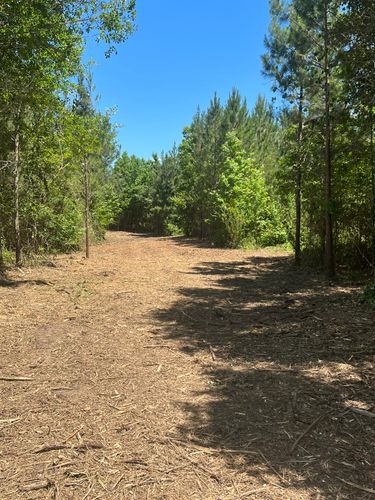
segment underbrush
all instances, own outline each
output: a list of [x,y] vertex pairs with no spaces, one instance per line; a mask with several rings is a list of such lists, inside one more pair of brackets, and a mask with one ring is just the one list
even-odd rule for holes
[[280,252],[293,252],[293,246],[289,243],[288,242],[281,244],[271,245],[267,245],[265,246],[257,244],[252,241],[246,241],[239,247],[245,250],[262,250]]
[[3,258],[4,268],[6,268],[14,264],[15,263],[14,254],[7,249],[5,248],[3,248],[2,253],[3,251],[2,256]]
[[374,305],[375,305],[375,283],[371,283],[373,284],[369,284],[364,288],[362,293],[360,297],[360,302],[363,303],[368,303]]

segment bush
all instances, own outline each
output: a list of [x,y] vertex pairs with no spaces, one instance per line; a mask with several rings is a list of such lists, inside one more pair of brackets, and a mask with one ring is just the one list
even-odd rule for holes
[[360,302],[363,303],[369,303],[373,305],[375,305],[375,283],[368,285],[364,288],[364,289],[360,297]]

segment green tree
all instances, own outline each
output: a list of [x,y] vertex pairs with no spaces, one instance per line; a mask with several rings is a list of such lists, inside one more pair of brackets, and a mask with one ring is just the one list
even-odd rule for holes
[[261,245],[269,245],[285,242],[285,235],[277,218],[276,211],[267,190],[265,178],[262,169],[256,166],[253,159],[249,157],[235,132],[229,132],[223,147],[223,160],[217,188],[211,195],[214,200],[216,208],[215,214],[224,231],[216,235],[219,243],[224,243],[236,247],[246,242]]
[[[13,221],[13,229],[9,228],[3,217],[0,219],[2,240],[15,248],[16,263],[20,264],[22,260],[22,246],[27,241],[26,234],[22,237],[22,228],[27,227],[27,221],[22,221],[22,215],[27,217],[27,212],[22,212],[24,203],[21,197],[28,193],[26,186],[31,177],[35,178],[31,171],[39,172],[40,159],[33,144],[42,144],[33,132],[40,129],[37,125],[41,119],[43,123],[58,123],[57,116],[64,107],[63,96],[71,87],[71,80],[78,70],[86,34],[89,32],[107,45],[107,56],[113,52],[116,44],[123,41],[134,30],[135,2],[122,0],[99,1],[95,0],[52,2],[45,0],[26,0],[2,3],[0,7],[0,124],[4,138],[0,152],[2,164],[8,167],[0,171],[2,185],[7,185],[10,178],[13,185],[12,197],[2,196],[1,204],[6,204],[5,214],[11,214]],[[31,157],[36,162],[31,163]]]

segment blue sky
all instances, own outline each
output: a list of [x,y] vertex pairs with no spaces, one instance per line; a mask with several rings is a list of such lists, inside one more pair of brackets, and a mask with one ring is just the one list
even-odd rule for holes
[[114,121],[121,124],[118,135],[121,148],[129,153],[149,158],[153,152],[167,151],[176,143],[180,142],[183,127],[189,125],[198,105],[205,110],[215,91],[224,101],[232,88],[236,86],[252,107],[259,93],[270,97],[270,82],[262,77],[260,57],[264,50],[263,42],[269,22],[268,0],[157,0],[137,0],[137,20],[138,30],[125,43],[118,47],[118,53],[109,59],[105,58],[101,47],[89,42],[85,57],[96,61],[93,71],[96,93],[100,95],[98,107],[102,110],[116,106],[117,110]]

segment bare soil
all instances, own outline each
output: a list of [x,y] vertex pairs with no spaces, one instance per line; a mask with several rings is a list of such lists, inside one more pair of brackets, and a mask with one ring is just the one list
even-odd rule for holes
[[358,302],[358,287],[326,283],[320,275],[294,267],[289,255],[212,248],[194,240],[179,238],[155,238],[123,233],[110,233],[106,242],[94,248],[89,262],[79,254],[60,256],[37,267],[12,272],[0,287],[0,499],[52,498],[67,499],[359,499],[375,498],[375,455],[374,310]]

